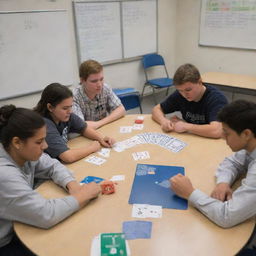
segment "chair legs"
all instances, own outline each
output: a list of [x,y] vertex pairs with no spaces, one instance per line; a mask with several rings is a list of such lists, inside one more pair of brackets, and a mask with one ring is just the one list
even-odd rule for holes
[[146,84],[144,84],[143,89],[141,95],[141,103],[143,99],[143,97],[144,91],[146,86],[148,85]]
[[155,105],[157,105],[156,94],[155,93],[155,89],[156,88],[152,87],[153,92],[153,96]]

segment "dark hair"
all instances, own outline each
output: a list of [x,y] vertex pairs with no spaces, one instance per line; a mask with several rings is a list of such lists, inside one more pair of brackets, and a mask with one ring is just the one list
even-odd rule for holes
[[87,60],[80,65],[79,70],[79,76],[85,80],[92,74],[96,74],[102,71],[103,70],[103,66],[98,62],[94,60]]
[[254,134],[254,137],[256,137],[256,105],[255,103],[244,100],[237,100],[227,105],[218,113],[218,117],[219,121],[220,121],[228,125],[228,126],[239,134],[246,129],[250,129]]
[[47,107],[47,105],[48,103],[55,107],[61,102],[65,99],[72,97],[73,97],[72,91],[67,87],[58,83],[51,83],[53,84],[49,84],[43,91],[41,95],[41,98],[38,103],[34,110],[43,116],[45,116],[47,115],[49,111]]
[[201,78],[201,76],[199,70],[193,65],[188,63],[179,67],[176,71],[173,78],[173,84],[176,85],[181,85],[187,82],[196,83],[198,83]]
[[26,140],[28,138],[33,137],[37,130],[41,128],[45,125],[43,118],[37,113],[29,109],[21,108],[17,108],[13,105],[5,105],[0,108],[0,140],[6,150],[9,146],[13,137],[17,137],[22,140]]

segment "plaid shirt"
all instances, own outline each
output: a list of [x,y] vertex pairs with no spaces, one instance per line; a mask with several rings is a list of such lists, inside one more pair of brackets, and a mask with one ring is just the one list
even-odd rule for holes
[[87,95],[86,95],[82,86],[81,85],[75,88],[73,91],[74,102],[72,108],[73,112],[81,118],[86,121],[96,121],[100,120],[104,118],[110,113],[122,104],[120,100],[114,93],[110,87],[106,84],[105,83],[100,94],[96,95],[95,99],[90,100]]

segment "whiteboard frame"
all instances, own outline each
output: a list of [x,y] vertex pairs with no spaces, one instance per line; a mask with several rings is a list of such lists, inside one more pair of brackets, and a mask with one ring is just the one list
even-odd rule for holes
[[[95,3],[93,4],[100,3],[106,3],[117,2],[119,3],[120,13],[120,18],[121,38],[122,58],[120,59],[115,59],[108,61],[102,61],[104,62],[99,61],[101,64],[105,66],[114,64],[130,62],[139,60],[141,59],[143,55],[139,55],[134,57],[125,58],[124,55],[124,41],[123,43],[124,38],[123,34],[122,9],[122,3],[125,2],[130,2],[135,1],[142,2],[151,1],[149,0],[113,0],[93,1],[90,0],[86,1],[87,0],[81,1],[77,0],[73,0],[72,3],[73,14],[74,26],[75,35],[76,39],[77,55],[78,66],[80,66],[80,64],[85,60],[81,60],[81,50],[79,40],[78,30],[75,13],[75,4],[78,3]],[[152,52],[148,52],[150,53],[154,53],[158,52],[158,47],[159,49],[158,42],[158,0],[152,0],[156,2],[156,51]]]

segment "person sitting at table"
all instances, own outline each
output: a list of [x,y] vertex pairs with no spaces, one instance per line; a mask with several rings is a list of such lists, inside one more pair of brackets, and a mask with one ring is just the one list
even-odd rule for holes
[[[101,190],[99,185],[95,183],[85,184],[81,186],[74,178],[69,170],[57,160],[42,152],[48,147],[45,140],[46,132],[46,126],[42,117],[37,113],[31,110],[23,108],[17,108],[13,105],[6,105],[0,108],[0,192],[0,255],[9,256],[29,256],[34,254],[25,247],[14,232],[13,225],[13,220],[45,229],[50,228],[74,213],[84,206],[92,199],[97,197]],[[43,198],[38,192],[33,189],[36,178],[43,179],[51,179],[57,184],[65,189],[70,194],[64,197],[48,199]]]
[[[227,100],[223,94],[218,90],[211,86],[203,84],[199,71],[193,64],[184,64],[177,69],[174,76],[173,81],[176,91],[168,97],[161,103],[155,106],[152,111],[152,116],[153,120],[160,124],[163,131],[168,132],[174,131],[180,133],[186,132],[206,137],[215,138],[221,138],[221,123],[217,121],[217,114],[222,107],[227,104]],[[183,121],[175,115],[169,120],[165,115],[176,111],[180,111],[182,115]]]
[[86,121],[88,126],[97,129],[124,116],[125,114],[125,109],[120,100],[108,85],[104,83],[103,68],[101,64],[94,60],[87,60],[80,65],[79,71],[80,81],[80,85],[73,90],[74,97],[73,112],[77,115],[82,119]]
[[[43,116],[47,127],[47,132],[46,141],[49,147],[45,150],[51,157],[59,159],[66,163],[71,163],[85,157],[94,152],[98,151],[102,147],[111,147],[115,141],[112,138],[104,137],[98,132],[90,127],[80,118],[76,114],[72,113],[73,96],[71,90],[65,86],[58,83],[52,83],[45,88],[42,93],[41,98],[34,110]],[[91,144],[80,148],[69,149],[67,145],[69,133],[78,133],[90,139],[94,140]]]
[[[223,134],[229,147],[235,152],[232,156],[228,157],[221,163],[216,172],[217,184],[210,196],[199,190],[194,188],[189,178],[180,174],[175,176],[170,179],[172,190],[179,196],[186,199],[206,216],[218,225],[224,228],[229,228],[242,222],[256,215],[256,121],[256,104],[243,100],[237,100],[224,107],[217,116],[222,123],[223,127]],[[241,186],[233,191],[231,186],[237,178],[242,175],[247,175],[241,182]]]

